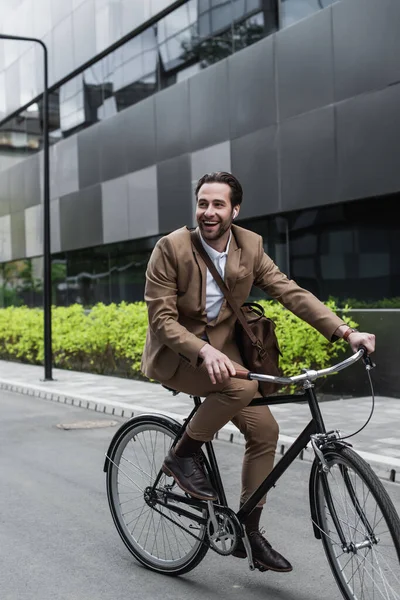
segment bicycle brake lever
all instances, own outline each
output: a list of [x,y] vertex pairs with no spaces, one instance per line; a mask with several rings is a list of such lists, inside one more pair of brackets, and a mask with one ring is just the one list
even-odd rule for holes
[[364,351],[362,359],[365,365],[367,370],[370,370],[377,366],[376,365],[376,364],[372,362],[371,358],[369,357],[367,353],[367,348],[366,350],[365,346],[361,345],[359,348],[359,349]]

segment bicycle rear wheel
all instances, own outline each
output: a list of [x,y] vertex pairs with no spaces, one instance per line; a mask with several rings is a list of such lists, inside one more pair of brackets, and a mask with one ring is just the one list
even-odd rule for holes
[[[330,566],[340,590],[346,600],[400,600],[400,521],[394,506],[381,482],[366,462],[349,448],[339,447],[333,450],[324,451],[324,457],[329,467],[329,472],[325,473],[316,471],[314,486],[314,498],[317,517],[323,544]],[[344,545],[339,536],[337,524],[339,524],[345,539]]]
[[[145,501],[145,490],[154,483],[166,455],[179,429],[179,424],[166,423],[164,419],[156,415],[139,417],[132,420],[132,425],[123,432],[112,452],[107,471],[107,492],[110,509],[119,534],[127,547],[137,560],[150,569],[170,575],[180,575],[194,568],[204,558],[209,546],[203,543],[206,537],[206,527],[200,525],[186,516],[182,516],[157,503],[152,507]],[[173,480],[163,474],[157,485],[157,489],[161,495],[166,485],[174,485]],[[180,493],[180,489],[175,487],[173,492]]]

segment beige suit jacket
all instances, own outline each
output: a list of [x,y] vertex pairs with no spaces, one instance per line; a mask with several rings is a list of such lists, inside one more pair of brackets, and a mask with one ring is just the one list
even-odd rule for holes
[[[190,231],[185,227],[175,231],[159,240],[151,254],[146,273],[145,300],[148,307],[149,324],[141,367],[145,376],[161,381],[167,381],[175,374],[181,357],[190,362],[194,367],[198,365],[199,351],[205,345],[205,335],[212,346],[222,351],[227,344],[232,341],[234,334],[235,315],[224,298],[218,317],[207,323],[206,306],[206,266],[191,242]],[[329,340],[343,321],[330,310],[312,294],[287,278],[264,251],[262,236],[238,226],[232,225],[232,236],[225,269],[225,282],[239,305],[246,301],[253,285],[263,290],[317,330]]]

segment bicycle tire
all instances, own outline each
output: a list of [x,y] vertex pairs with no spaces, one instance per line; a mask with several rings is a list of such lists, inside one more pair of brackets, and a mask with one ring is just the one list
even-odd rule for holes
[[[372,598],[382,600],[400,600],[400,520],[395,508],[386,490],[377,476],[366,462],[350,448],[338,446],[322,452],[330,470],[326,474],[319,468],[313,468],[314,513],[317,519],[316,526],[320,532],[323,545],[329,564],[342,595],[347,600],[365,600]],[[332,515],[335,512],[346,539],[346,547],[344,550]],[[328,490],[334,510],[330,510],[325,489]],[[327,485],[324,490],[323,477]]]
[[[190,520],[157,504],[156,508],[161,511],[162,515],[149,506],[144,499],[144,488],[152,485],[166,455],[180,428],[179,424],[166,423],[162,418],[155,415],[147,415],[133,420],[131,426],[125,427],[113,449],[108,466],[106,480],[108,501],[113,519],[119,534],[128,549],[141,564],[154,571],[175,576],[181,575],[193,569],[201,562],[208,550],[208,545],[204,543],[207,534],[205,525],[193,530],[198,539],[183,531],[165,517],[169,517],[183,527],[188,527]],[[166,475],[163,474],[156,489],[162,489],[166,482]],[[154,541],[147,544],[151,529],[154,533]],[[175,492],[180,492],[180,488],[174,488]],[[200,526],[192,521],[195,528]]]

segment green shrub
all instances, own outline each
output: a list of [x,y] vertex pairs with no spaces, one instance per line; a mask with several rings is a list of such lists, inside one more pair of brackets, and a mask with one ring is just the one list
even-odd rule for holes
[[[147,310],[144,302],[130,304],[123,302],[119,304],[97,304],[88,314],[80,304],[67,307],[54,307],[52,311],[53,359],[55,367],[85,371],[103,374],[112,374],[141,379],[140,365],[147,329]],[[275,302],[259,301],[266,308],[266,314],[275,321],[277,334],[282,352],[281,364],[284,374],[290,375],[298,372],[302,367],[323,368],[330,365],[346,349],[346,344],[340,341],[332,345],[314,329]],[[43,333],[43,313],[41,309],[32,309],[25,307],[11,307],[0,310],[0,359],[15,360],[35,364],[43,364],[44,356]],[[338,309],[332,300],[326,304],[334,311]],[[351,327],[357,325],[345,315],[344,319]]]
[[[262,300],[257,302],[264,307],[266,315],[274,320],[276,327],[276,333],[282,354],[280,365],[285,376],[299,374],[302,368],[323,369],[335,363],[339,356],[345,352],[348,346],[346,342],[340,340],[332,344],[315,329],[276,302]],[[345,314],[349,309],[348,306],[340,316],[349,326],[355,328],[358,324]],[[337,313],[337,306],[332,299],[325,303],[333,312]]]

